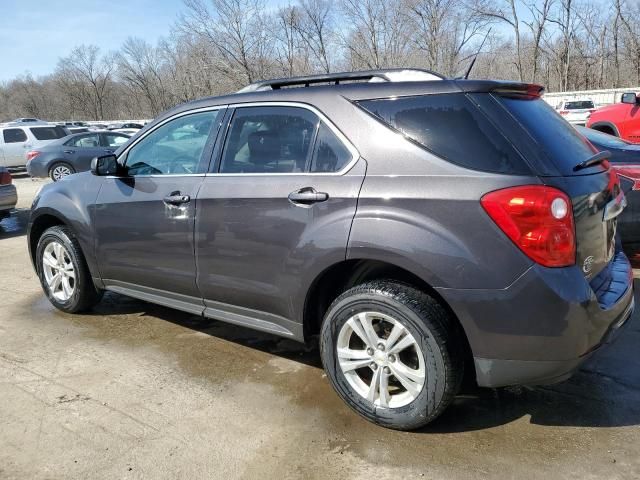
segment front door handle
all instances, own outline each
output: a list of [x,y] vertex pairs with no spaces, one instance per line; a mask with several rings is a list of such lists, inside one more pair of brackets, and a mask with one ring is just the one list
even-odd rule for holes
[[329,196],[326,192],[316,192],[315,189],[308,187],[302,189],[292,192],[288,195],[288,199],[294,204],[309,205],[316,203],[321,202],[328,200]]
[[76,152],[73,150],[64,150],[64,153],[68,154],[72,154]]
[[190,202],[191,199],[189,195],[183,195],[179,192],[172,192],[171,194],[164,197],[163,201],[167,204],[175,206],[181,205]]

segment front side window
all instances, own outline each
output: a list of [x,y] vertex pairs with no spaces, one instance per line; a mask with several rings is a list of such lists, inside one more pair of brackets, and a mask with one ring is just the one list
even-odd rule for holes
[[306,172],[319,119],[315,114],[305,108],[293,107],[262,106],[260,107],[243,107],[236,110],[230,125],[220,168],[220,173],[293,173]]
[[216,110],[185,115],[174,119],[155,129],[129,150],[126,161],[129,175],[155,175],[204,173],[202,155],[210,133],[220,111]]
[[18,128],[12,129],[5,129],[3,132],[3,138],[5,143],[19,143],[27,141],[27,137],[24,131]]
[[123,144],[126,143],[129,138],[128,136],[110,133],[108,134],[104,134],[105,139],[106,143],[106,146],[113,147],[118,147]]
[[79,148],[91,148],[99,146],[99,139],[98,134],[92,134],[90,135],[82,135],[74,138],[66,142],[65,145],[74,147]]

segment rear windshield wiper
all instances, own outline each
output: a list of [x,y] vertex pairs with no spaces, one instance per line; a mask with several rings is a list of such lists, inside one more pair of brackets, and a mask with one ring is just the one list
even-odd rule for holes
[[574,166],[573,170],[576,171],[602,163],[603,161],[607,159],[611,156],[610,152],[605,150],[598,153]]

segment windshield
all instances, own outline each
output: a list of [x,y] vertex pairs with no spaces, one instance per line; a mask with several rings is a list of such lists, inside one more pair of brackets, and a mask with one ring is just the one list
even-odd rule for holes
[[570,102],[566,102],[565,105],[565,109],[567,110],[580,109],[593,109],[594,105],[593,101],[572,101]]

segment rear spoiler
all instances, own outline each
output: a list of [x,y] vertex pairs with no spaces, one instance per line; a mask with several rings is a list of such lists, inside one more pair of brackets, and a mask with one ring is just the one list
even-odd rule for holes
[[458,86],[462,91],[470,93],[481,92],[489,92],[507,96],[516,96],[539,97],[544,93],[544,86],[538,84],[517,82],[501,81],[473,80],[456,80]]

